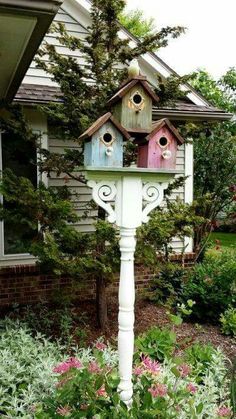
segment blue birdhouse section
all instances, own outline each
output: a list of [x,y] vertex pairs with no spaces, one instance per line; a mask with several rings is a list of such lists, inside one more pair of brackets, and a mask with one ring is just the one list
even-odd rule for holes
[[110,113],[104,115],[95,122],[80,138],[85,141],[84,148],[84,166],[101,167],[123,167],[123,147],[124,141],[128,140],[130,137],[126,130],[114,119]]

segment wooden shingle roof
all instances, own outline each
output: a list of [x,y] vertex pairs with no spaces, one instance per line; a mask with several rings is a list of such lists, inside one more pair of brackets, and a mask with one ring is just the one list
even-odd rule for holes
[[[197,120],[201,121],[214,120],[228,120],[232,118],[232,114],[226,112],[213,106],[207,106],[197,105],[187,100],[180,100],[168,106],[159,107],[155,106],[153,108],[153,119],[158,120],[167,117],[172,120]],[[27,84],[23,83],[19,89],[15,97],[14,102],[15,102],[27,105],[47,104],[50,102],[55,102],[59,103],[63,101],[63,96],[58,87],[32,84]]]
[[177,141],[180,145],[184,143],[184,140],[172,123],[166,118],[164,118],[160,120],[153,124],[153,129],[149,135],[147,137],[146,135],[146,140],[150,140],[162,127],[167,126],[172,133],[176,138]]
[[108,112],[99,118],[79,137],[80,140],[85,140],[89,138],[97,131],[108,121],[110,120],[114,126],[118,129],[126,140],[128,140],[132,137],[130,135],[120,123],[114,118],[110,112]]
[[137,84],[141,84],[144,89],[152,99],[154,103],[158,103],[159,99],[157,95],[154,92],[149,85],[145,76],[140,75],[132,78],[129,78],[122,83],[120,88],[113,96],[108,102],[108,105],[112,105],[119,101],[119,100],[123,98],[126,93]]

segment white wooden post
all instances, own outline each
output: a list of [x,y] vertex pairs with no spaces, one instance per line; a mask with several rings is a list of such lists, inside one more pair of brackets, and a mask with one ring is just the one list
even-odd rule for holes
[[120,231],[120,242],[121,260],[120,273],[119,296],[119,312],[118,321],[119,325],[118,342],[119,364],[120,383],[118,389],[122,401],[128,405],[131,405],[133,391],[132,380],[132,369],[134,345],[134,333],[133,329],[134,325],[134,310],[135,294],[134,271],[134,255],[136,244],[135,233],[137,229],[121,228]]
[[134,270],[134,255],[136,244],[136,228],[147,222],[149,218],[148,214],[162,202],[164,195],[164,191],[167,187],[169,182],[178,171],[175,170],[163,171],[129,168],[97,168],[87,167],[85,173],[88,180],[87,185],[92,188],[92,195],[95,202],[100,206],[105,209],[108,215],[108,221],[117,225],[120,229],[120,244],[121,258],[120,273],[119,296],[119,312],[118,319],[119,327],[118,342],[120,382],[118,388],[121,400],[129,407],[132,402],[133,389],[132,380],[132,370],[134,346],[134,311],[135,293]]

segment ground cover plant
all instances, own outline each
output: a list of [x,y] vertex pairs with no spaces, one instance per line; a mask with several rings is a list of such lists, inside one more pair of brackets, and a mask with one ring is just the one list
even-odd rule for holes
[[50,394],[53,390],[56,380],[51,372],[54,365],[63,358],[63,347],[55,342],[54,343],[45,338],[42,334],[38,333],[33,336],[31,331],[27,325],[20,321],[8,319],[0,320],[0,417],[15,418],[19,417],[30,418],[34,417],[32,409],[35,403],[40,401],[42,397]]

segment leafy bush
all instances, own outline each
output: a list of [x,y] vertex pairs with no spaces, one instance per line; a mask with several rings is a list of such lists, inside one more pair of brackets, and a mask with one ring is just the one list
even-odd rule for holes
[[229,335],[236,336],[236,309],[232,307],[230,307],[223,313],[222,313],[220,317],[221,329],[224,334]]
[[56,380],[51,372],[53,365],[61,359],[63,347],[49,341],[42,335],[38,333],[34,338],[31,331],[25,324],[7,319],[0,321],[0,398],[1,402],[0,407],[0,416],[11,418],[21,417],[28,418],[32,417],[32,411],[34,404],[42,399],[42,397],[50,395],[54,387]]
[[99,350],[95,348],[92,360],[76,358],[70,359],[56,366],[53,371],[58,375],[57,391],[39,406],[35,415],[36,419],[59,418],[66,416],[71,418],[132,419],[151,419],[155,417],[161,419],[171,419],[175,418],[186,419],[205,419],[210,418],[214,419],[226,416],[230,417],[232,412],[230,408],[228,383],[225,378],[226,370],[224,365],[225,359],[220,351],[216,352],[216,357],[211,360],[210,368],[203,374],[201,384],[195,381],[192,366],[184,363],[183,359],[173,360],[166,359],[162,364],[148,357],[138,358],[133,370],[134,393],[132,407],[128,410],[125,404],[120,401],[117,391],[118,379],[117,365],[107,365],[102,354],[104,349]]
[[51,336],[58,336],[61,342],[69,348],[71,346],[74,335],[75,336],[79,337],[79,346],[83,346],[86,335],[85,327],[86,321],[86,315],[79,315],[73,306],[66,303],[58,305],[52,309],[45,302],[40,302],[33,307],[28,305],[23,312],[18,313],[20,317],[22,317],[24,322],[29,326],[32,331],[36,332],[40,332],[51,338]]
[[162,264],[159,271],[156,275],[154,279],[152,280],[150,288],[148,292],[148,297],[151,301],[164,303],[168,302],[171,306],[176,300],[182,288],[182,284],[183,278],[186,274],[184,269],[180,265],[168,262]]
[[192,316],[201,321],[213,321],[218,322],[220,314],[225,311],[228,307],[236,302],[236,261],[235,252],[231,250],[225,250],[207,254],[204,261],[200,264],[195,265],[194,269],[190,272],[188,280],[183,285],[183,292],[181,298],[185,303],[188,298],[196,302],[192,311]]
[[138,352],[149,356],[153,359],[157,359],[162,362],[165,358],[169,358],[173,353],[175,348],[176,342],[176,334],[172,331],[167,330],[169,329],[161,329],[157,327],[152,327],[149,331],[139,336],[135,341],[135,346]]

